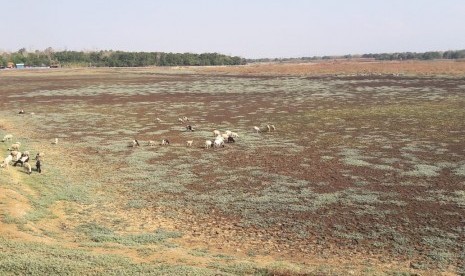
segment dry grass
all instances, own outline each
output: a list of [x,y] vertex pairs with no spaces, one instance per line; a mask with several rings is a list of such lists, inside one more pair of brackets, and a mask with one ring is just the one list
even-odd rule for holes
[[400,74],[420,76],[435,76],[440,75],[461,76],[465,76],[465,62],[452,61],[448,60],[428,61],[376,61],[364,62],[356,61],[336,60],[334,61],[329,61],[302,63],[287,63],[251,64],[246,66],[212,67],[193,68],[195,71],[209,73],[219,73],[245,75],[296,75],[300,76],[325,75],[339,74],[343,75],[350,74]]

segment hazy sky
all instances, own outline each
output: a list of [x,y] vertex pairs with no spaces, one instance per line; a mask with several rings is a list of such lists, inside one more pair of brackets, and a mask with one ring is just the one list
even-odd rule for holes
[[0,0],[0,6],[3,14],[0,26],[0,50],[16,51],[23,47],[29,50],[52,48],[60,50],[110,50],[184,52],[216,52],[249,58],[272,57],[292,57],[409,51],[420,52],[432,50],[450,50],[465,49],[465,0],[264,0],[95,0]]

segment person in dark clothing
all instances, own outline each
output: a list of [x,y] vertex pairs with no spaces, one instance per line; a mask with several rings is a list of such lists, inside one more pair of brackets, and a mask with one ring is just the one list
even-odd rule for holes
[[41,160],[39,159],[37,159],[36,164],[36,169],[38,173],[41,173]]

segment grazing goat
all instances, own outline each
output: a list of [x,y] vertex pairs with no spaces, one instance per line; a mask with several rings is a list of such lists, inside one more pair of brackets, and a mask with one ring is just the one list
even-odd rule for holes
[[12,154],[11,154],[15,161],[21,160],[19,159],[22,157],[22,153],[18,151],[13,151]]
[[15,166],[16,166],[19,162],[21,166],[22,166],[29,161],[29,154],[26,154],[26,152],[22,154],[19,158],[19,160],[17,157],[17,161],[12,165]]
[[2,142],[4,142],[8,140],[12,140],[13,136],[12,134],[7,134],[3,137]]
[[213,133],[214,137],[215,136],[221,135],[221,132],[218,130],[214,130]]
[[54,144],[54,145],[58,144],[58,138],[54,138],[56,139],[50,144]]
[[156,142],[155,144],[155,141],[151,140],[149,141],[148,142],[148,146],[155,146]]
[[7,149],[10,151],[15,151],[19,150],[19,149],[21,145],[21,143],[19,142],[17,142],[13,144],[10,146],[11,147]]
[[258,133],[261,131],[259,127],[255,126],[254,125],[254,130]]
[[168,139],[163,139],[161,143],[161,145],[169,145],[170,143]]
[[193,140],[188,140],[186,143],[187,146],[192,146],[193,144]]
[[0,167],[8,168],[9,163],[12,161],[13,156],[10,153],[4,160],[2,164],[1,163]]
[[214,144],[215,147],[224,147],[224,140],[222,139],[215,139]]
[[32,173],[32,169],[30,164],[27,162],[25,163],[24,164],[24,168],[28,174],[31,174]]
[[188,117],[186,116],[181,117],[183,118],[179,117],[178,120],[179,122],[183,124],[189,121]]
[[140,146],[140,145],[137,139],[134,139],[130,144],[130,146],[134,147],[139,146]]
[[213,147],[213,144],[211,140],[206,140],[205,143],[205,148],[207,149]]
[[231,135],[229,136],[236,138],[240,137],[239,136],[236,132],[231,132]]
[[235,141],[235,139],[231,136],[229,136],[227,140],[228,143],[234,143]]
[[191,125],[187,125],[186,127],[187,131],[194,131],[193,127]]

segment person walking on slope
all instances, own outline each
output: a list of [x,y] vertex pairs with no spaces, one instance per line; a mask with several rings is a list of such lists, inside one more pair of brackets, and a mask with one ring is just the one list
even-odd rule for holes
[[41,160],[39,159],[37,159],[36,164],[36,169],[38,173],[41,173]]

